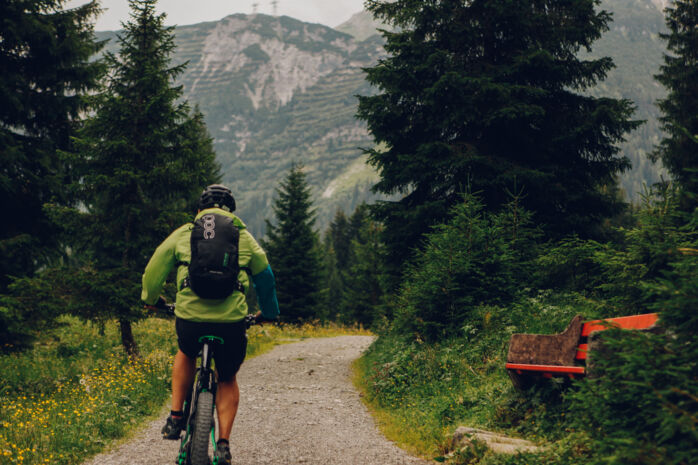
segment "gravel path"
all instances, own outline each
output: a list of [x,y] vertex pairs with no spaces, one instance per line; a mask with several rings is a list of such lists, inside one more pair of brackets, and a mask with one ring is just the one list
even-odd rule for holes
[[[297,343],[278,346],[268,353],[245,362],[238,376],[241,392],[241,402],[231,438],[234,465],[281,465],[304,464],[341,465],[424,465],[430,462],[412,457],[381,436],[350,380],[350,363],[368,347],[373,339],[368,336],[343,336],[334,338],[313,339]],[[84,465],[173,465],[179,442],[161,440],[160,429],[164,423],[164,417],[151,423],[132,441],[122,445],[110,452],[95,457]]]

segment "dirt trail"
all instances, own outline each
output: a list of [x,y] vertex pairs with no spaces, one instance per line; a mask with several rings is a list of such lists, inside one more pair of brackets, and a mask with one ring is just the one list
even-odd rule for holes
[[[373,342],[369,336],[342,336],[334,338],[313,339],[297,343],[278,346],[271,352],[245,362],[238,376],[241,392],[241,403],[231,438],[232,464],[269,465],[311,464],[334,465],[424,465],[431,463],[410,456],[383,437],[377,429],[372,418],[362,403],[350,380],[350,364]],[[165,416],[149,424],[135,439],[89,461],[84,465],[173,465],[179,442],[163,441],[159,433]]]

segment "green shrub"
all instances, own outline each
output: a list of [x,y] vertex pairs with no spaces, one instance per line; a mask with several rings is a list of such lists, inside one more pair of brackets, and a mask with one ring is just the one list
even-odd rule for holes
[[0,353],[14,352],[30,348],[40,334],[56,326],[56,319],[66,312],[55,295],[55,281],[49,275],[45,280],[40,273],[38,276],[15,279],[8,288],[8,294],[0,296]]
[[594,456],[588,463],[621,464],[698,464],[698,376],[697,350],[689,350],[690,355],[675,351],[671,340],[673,336],[614,331],[601,335],[609,355],[596,357],[595,377],[581,383],[580,390],[569,395],[573,426],[588,432],[592,436]]

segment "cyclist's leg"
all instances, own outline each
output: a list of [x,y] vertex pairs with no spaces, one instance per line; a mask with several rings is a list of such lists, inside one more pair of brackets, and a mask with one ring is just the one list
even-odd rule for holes
[[172,412],[168,417],[164,426],[161,431],[164,439],[173,440],[179,439],[181,431],[185,428],[186,420],[183,415],[183,407],[184,401],[192,382],[193,383],[195,359],[191,359],[180,350],[175,357],[175,361],[173,366],[172,387]]
[[186,354],[179,350],[175,357],[172,373],[172,411],[182,411],[185,399],[194,379],[196,359],[188,357]]
[[172,373],[172,411],[181,411],[186,397],[193,382],[196,369],[196,360],[200,346],[198,341],[201,324],[177,318],[175,326],[177,335],[179,349],[175,357]]
[[214,356],[218,378],[218,389],[216,397],[216,409],[218,414],[219,426],[218,439],[229,439],[239,403],[239,389],[236,379],[236,375],[246,355],[247,341],[244,322],[237,322],[220,326],[221,336],[226,341],[223,345],[214,347]]
[[218,416],[219,426],[219,434],[217,439],[223,439],[228,440],[230,435],[239,404],[239,388],[235,377],[230,381],[218,383],[216,398],[216,408]]

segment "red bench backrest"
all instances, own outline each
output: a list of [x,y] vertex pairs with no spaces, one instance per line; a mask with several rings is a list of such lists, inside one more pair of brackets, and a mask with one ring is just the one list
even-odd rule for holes
[[[647,314],[622,317],[590,321],[582,325],[581,337],[586,338],[594,331],[600,331],[616,327],[624,329],[645,329],[654,325],[658,319],[658,313]],[[587,358],[588,343],[581,343],[578,348],[576,355],[576,359],[583,360]]]

